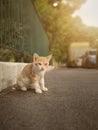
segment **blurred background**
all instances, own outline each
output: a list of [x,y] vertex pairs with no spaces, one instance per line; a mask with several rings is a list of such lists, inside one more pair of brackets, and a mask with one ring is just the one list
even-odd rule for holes
[[[22,0],[0,0],[0,61],[23,62],[31,62],[33,53],[35,52],[39,54],[44,56],[49,54],[50,53],[54,54],[51,63],[57,67],[59,66],[61,67],[65,66],[72,67],[97,67],[98,65],[98,26],[96,21],[98,20],[97,15],[95,15],[97,11],[97,5],[98,1],[96,0],[95,1],[91,0],[30,0],[26,1]],[[96,12],[93,11],[95,10]]]

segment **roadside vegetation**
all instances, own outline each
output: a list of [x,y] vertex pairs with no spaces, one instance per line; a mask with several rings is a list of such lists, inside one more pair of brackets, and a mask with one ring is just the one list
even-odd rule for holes
[[49,40],[50,43],[49,48],[50,46],[50,50],[53,54],[53,57],[56,62],[66,62],[68,57],[67,56],[68,53],[67,53],[69,45],[74,42],[89,42],[91,47],[94,48],[98,48],[98,28],[96,27],[91,26],[87,26],[84,24],[79,16],[74,16],[72,15],[76,12],[75,11],[79,10],[82,5],[86,3],[86,0],[66,0],[65,2],[61,0],[35,0],[35,4],[36,8],[41,20],[45,30],[46,30]]

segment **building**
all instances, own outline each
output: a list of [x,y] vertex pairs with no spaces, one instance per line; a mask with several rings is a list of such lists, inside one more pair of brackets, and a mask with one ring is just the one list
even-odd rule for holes
[[[70,65],[71,67],[71,65],[74,66],[76,65],[76,61],[77,63],[81,57],[82,56],[88,51],[90,47],[89,42],[76,42],[72,43],[69,47],[68,52],[68,61]],[[78,61],[77,62],[77,60],[78,60]]]

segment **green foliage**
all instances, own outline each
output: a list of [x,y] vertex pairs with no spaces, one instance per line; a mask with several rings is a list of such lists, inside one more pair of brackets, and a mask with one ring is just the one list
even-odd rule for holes
[[[66,0],[66,3],[62,3],[62,0],[32,0],[35,4],[35,6],[41,19],[43,25],[47,33],[49,40],[50,44],[49,45],[50,50],[53,54],[53,58],[58,62],[63,62],[67,60],[67,54],[68,46],[73,42],[77,42],[86,41],[90,42],[91,46],[93,47],[98,46],[96,39],[98,39],[97,37],[98,35],[98,28],[94,27],[90,27],[83,24],[81,19],[79,18],[81,17],[73,17],[72,14],[81,7],[81,5],[85,3],[87,1],[85,0]],[[35,17],[36,18],[35,14],[33,10],[31,10],[30,4],[30,2],[28,6],[25,2],[25,8],[27,5],[29,11],[25,10],[24,11],[24,26],[23,28],[25,32],[24,36],[25,48],[25,52],[27,52],[29,49],[31,54],[32,54],[32,50],[34,51],[35,45],[34,44],[32,49],[32,44],[30,44],[28,47],[28,43],[32,43],[33,43],[35,39],[35,42],[37,44],[35,37],[38,37],[37,41],[41,39],[41,34],[43,35],[43,33],[40,34],[40,31],[35,28],[36,32],[35,30],[35,34],[32,28],[35,27],[36,23],[37,22],[33,20],[32,16],[33,12]],[[21,33],[18,23],[16,23],[14,27],[13,23],[14,17],[10,18],[12,19],[7,19],[6,18],[5,23],[7,27],[6,29],[4,26],[1,26],[0,36],[2,33],[2,35],[6,45],[10,45],[12,47],[15,45],[15,47],[19,49],[19,47],[22,48],[20,42],[16,45],[12,43],[17,43],[17,39],[20,39],[21,36],[20,31]],[[4,58],[4,60],[6,59],[10,61],[21,61],[18,59],[21,59],[21,56],[16,53],[10,52],[8,50],[7,54],[6,51],[5,49],[3,54],[2,48],[0,51],[1,57],[0,55],[0,59]],[[27,62],[31,61],[31,57],[29,57],[26,53],[25,55],[25,61]],[[8,0],[5,1],[3,8],[4,8],[2,13],[8,9],[5,5],[7,4],[5,4]],[[12,10],[17,10],[18,6],[17,8],[16,4],[15,2]],[[53,3],[57,2],[58,4],[56,8],[55,6],[54,8]],[[10,22],[11,28],[7,28]],[[29,16],[29,12],[31,11],[31,14]],[[2,24],[5,21],[1,21]],[[9,35],[8,30],[10,33]],[[3,41],[3,40],[2,40],[1,45]],[[34,33],[34,35],[32,35],[33,33]],[[6,53],[6,57],[5,54],[5,52]],[[30,7],[30,11],[29,9]],[[32,26],[31,24],[32,22]],[[2,51],[2,55],[1,53]]]
[[[0,61],[2,61],[7,62],[5,61],[10,62],[21,62],[21,58],[22,58],[21,54],[15,51],[10,50],[5,48],[0,48]],[[30,62],[31,64],[32,60],[32,56],[29,55],[25,53],[23,56],[24,58],[24,62],[29,63]]]
[[15,58],[13,52],[7,49],[5,49],[1,48],[0,51],[0,61],[7,61],[14,62],[15,60]]
[[[72,17],[72,13],[82,5],[85,1],[86,0],[79,0],[81,1],[75,0],[67,0],[65,5],[63,2],[62,4],[61,0],[57,0],[52,1],[50,0],[46,1],[42,0],[36,0],[35,3],[35,5],[41,18],[43,24],[49,38],[50,44],[50,50],[52,51],[54,59],[58,62],[63,61],[67,59],[67,52],[68,46],[73,40],[74,35],[78,35],[76,34],[74,34],[74,29],[76,28],[72,26],[75,26],[75,21],[77,21],[73,18]],[[55,2],[57,2],[59,3],[57,7],[53,7],[53,3]],[[73,27],[73,31],[72,29]]]
[[[85,0],[66,0],[66,1],[65,5],[61,0],[46,0],[48,1],[42,0],[35,0],[35,5],[38,12],[42,21],[44,27],[46,31],[49,38],[50,44],[50,49],[53,54],[54,59],[58,62],[66,61],[67,59],[67,55],[68,45],[69,47],[70,43],[75,42],[87,41],[90,42],[90,43],[92,47],[93,43],[94,45],[98,35],[98,28],[92,27],[87,26],[83,24],[81,18],[77,16],[78,17],[73,17],[72,14],[81,7],[81,5],[85,3],[87,1]],[[58,6],[56,7],[53,6],[54,1],[55,2],[58,2]]]

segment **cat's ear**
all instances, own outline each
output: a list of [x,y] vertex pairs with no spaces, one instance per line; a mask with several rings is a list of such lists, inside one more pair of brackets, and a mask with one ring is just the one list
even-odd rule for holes
[[35,62],[39,57],[40,56],[36,53],[34,53],[33,56],[33,62]]
[[51,54],[47,56],[47,58],[50,62],[51,57],[52,59],[52,54]]

